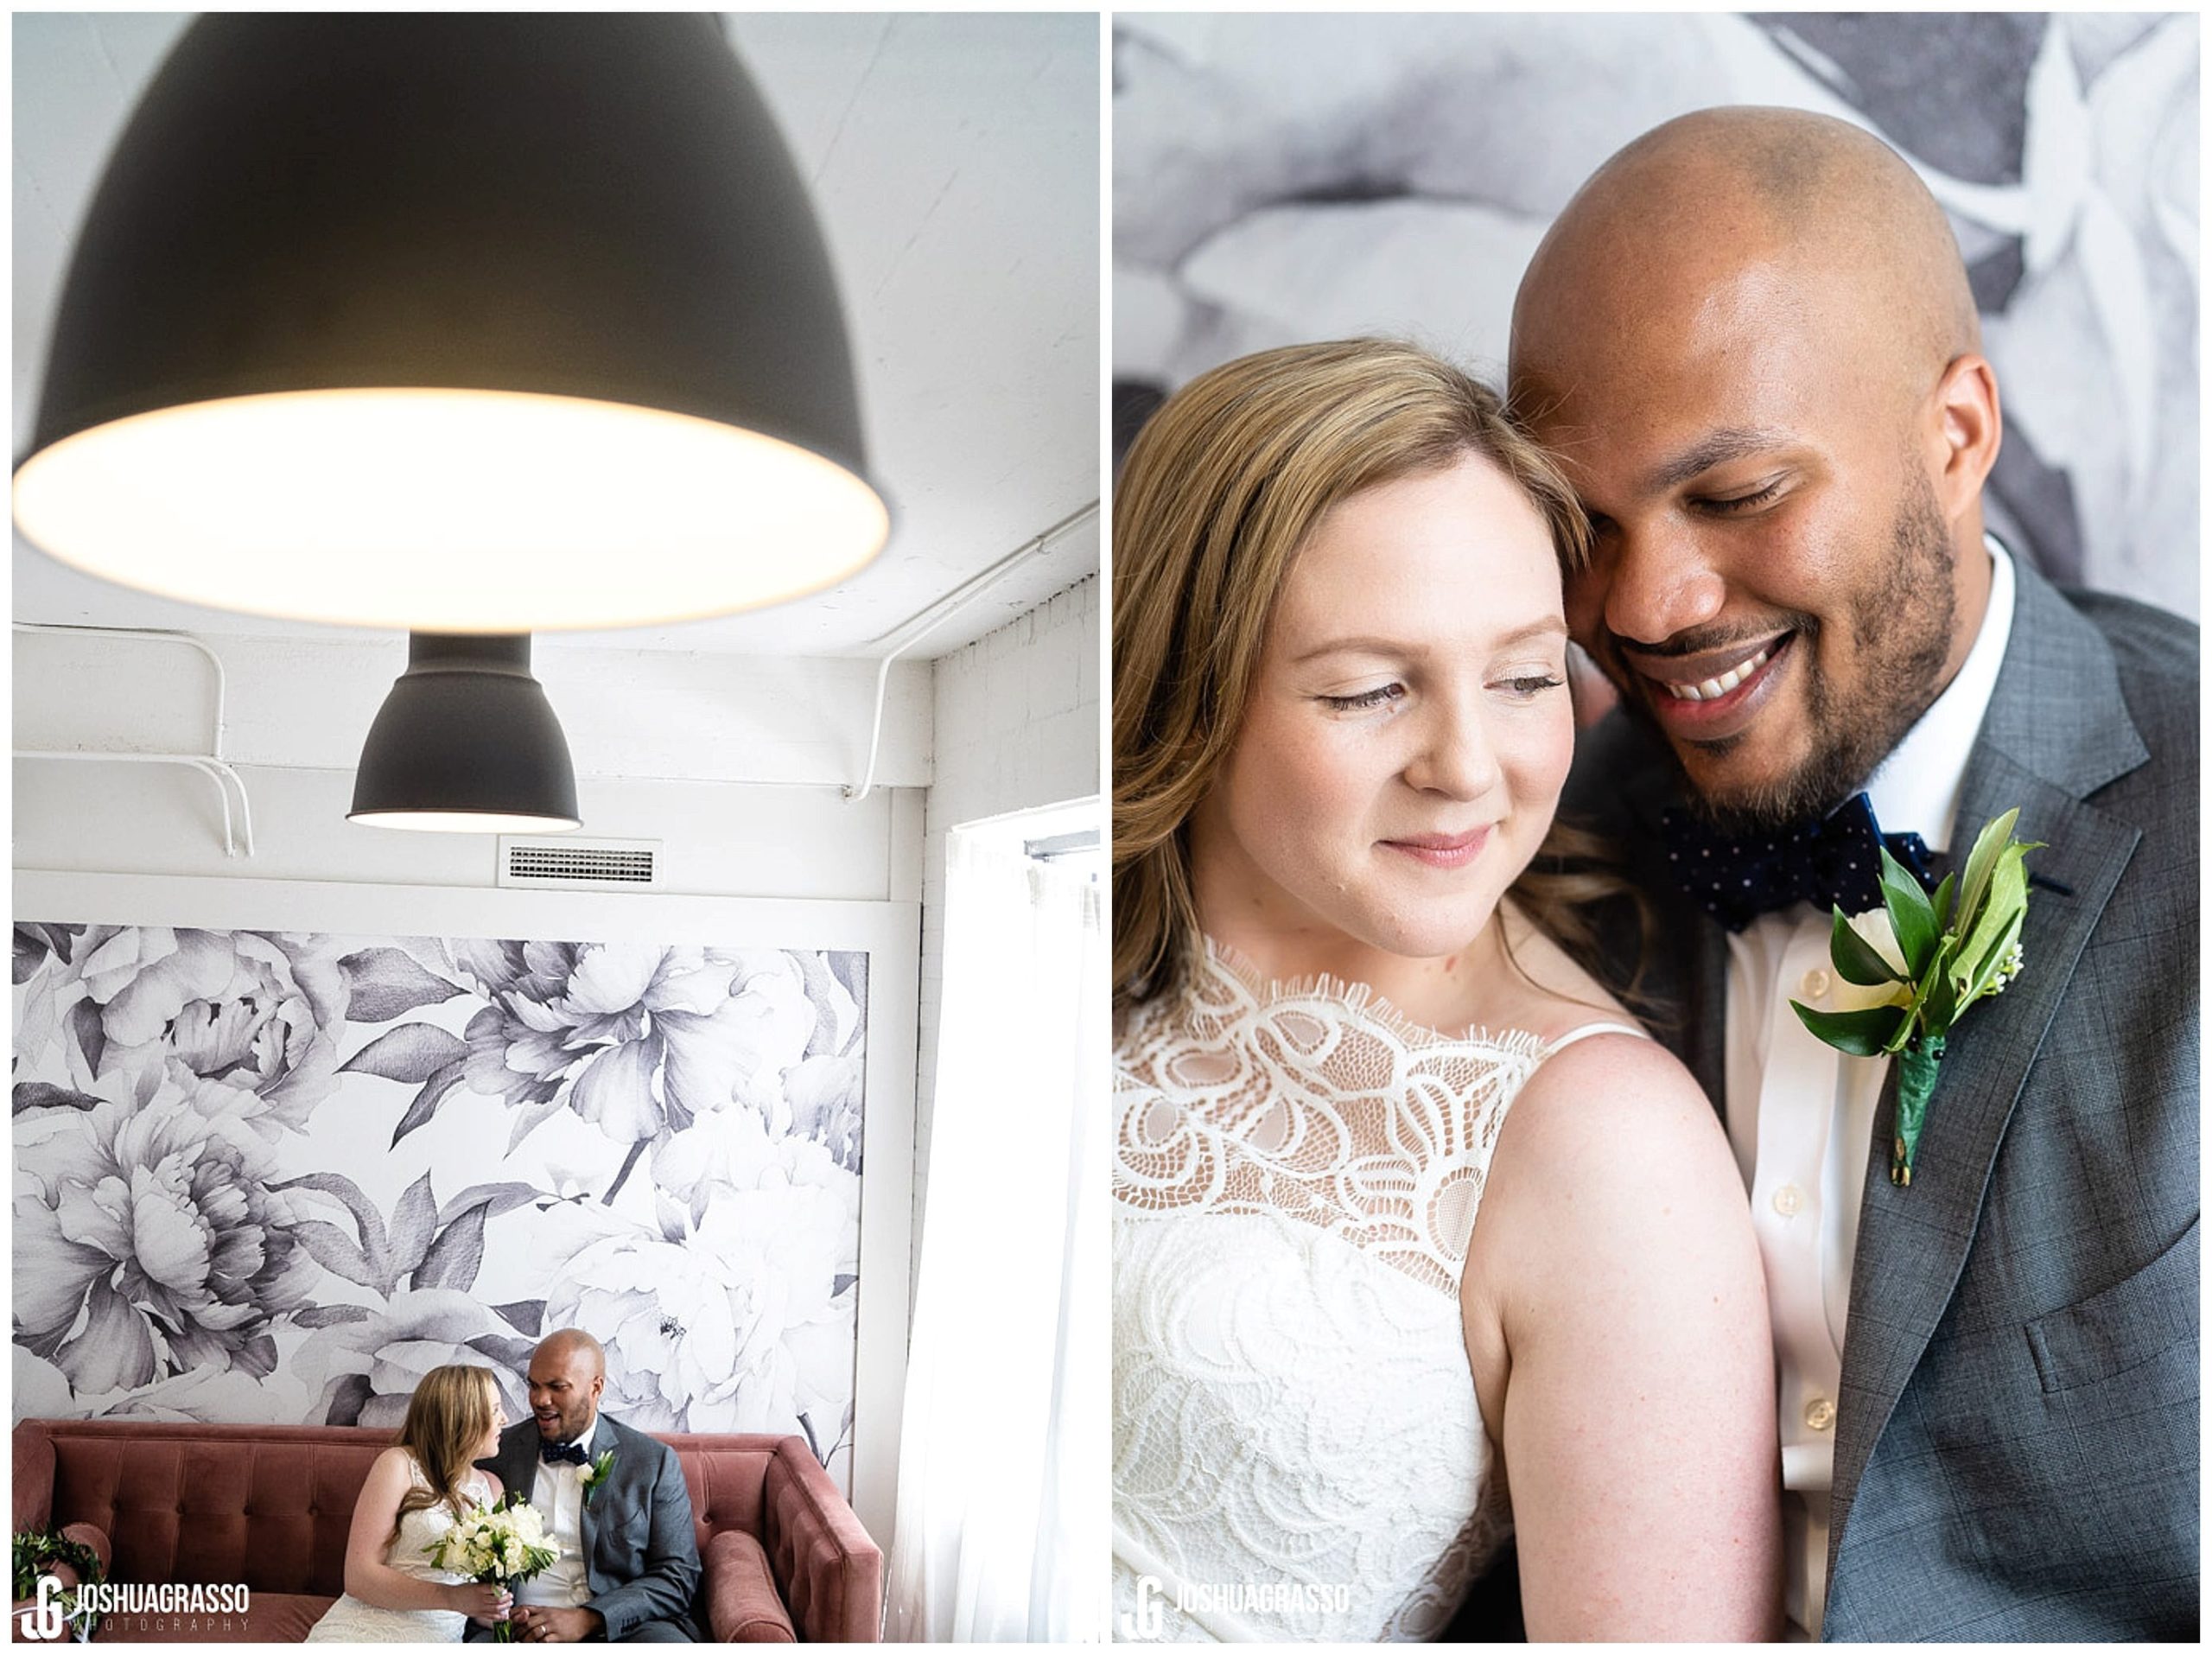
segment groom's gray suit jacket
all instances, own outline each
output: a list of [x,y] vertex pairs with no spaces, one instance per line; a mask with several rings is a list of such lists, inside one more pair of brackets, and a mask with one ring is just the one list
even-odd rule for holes
[[[612,1448],[615,1457],[606,1481],[592,1491],[580,1517],[590,1595],[585,1605],[602,1614],[609,1642],[630,1638],[645,1623],[666,1620],[693,1642],[702,1636],[691,1612],[701,1570],[690,1497],[676,1455],[667,1446],[602,1414],[596,1419],[592,1456]],[[530,1500],[539,1460],[540,1433],[534,1420],[527,1418],[502,1432],[497,1454],[483,1464],[499,1478],[502,1487]]]
[[[1889,1182],[1895,1073],[1874,1119],[1850,1295],[1836,1432],[1824,1637],[1834,1640],[2195,1639],[2198,1619],[2198,637],[2193,624],[2121,598],[2059,592],[2018,559],[2016,615],[1999,678],[1966,771],[1955,837],[1963,845],[1986,820],[2019,806],[2018,837],[2048,845],[2032,854],[2023,975],[2000,996],[1975,1004],[1951,1035],[1907,1189]],[[1605,831],[1660,920],[1645,982],[1675,1013],[1661,1032],[1716,1101],[1723,1093],[1726,933],[1669,883],[1658,821],[1677,784],[1656,739],[1614,714],[1585,734],[1562,815]],[[1634,927],[1617,908],[1606,926],[1608,968],[1632,961]]]

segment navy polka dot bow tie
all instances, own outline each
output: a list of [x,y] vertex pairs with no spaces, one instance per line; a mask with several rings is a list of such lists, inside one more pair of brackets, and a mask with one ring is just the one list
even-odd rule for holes
[[1681,809],[1669,809],[1662,822],[1672,871],[1683,891],[1732,932],[1739,932],[1755,918],[1803,900],[1825,913],[1833,903],[1852,916],[1881,906],[1879,849],[1885,848],[1926,887],[1932,887],[1926,846],[1917,833],[1881,834],[1866,794],[1862,792],[1828,815],[1766,833],[1731,839]]
[[581,1443],[573,1442],[564,1444],[551,1444],[541,1442],[539,1450],[542,1462],[550,1465],[567,1463],[581,1466],[586,1463],[587,1458],[586,1451]]

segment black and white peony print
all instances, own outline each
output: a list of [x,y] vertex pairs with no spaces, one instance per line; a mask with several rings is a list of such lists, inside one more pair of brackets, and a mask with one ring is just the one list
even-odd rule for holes
[[16,925],[14,1372],[17,1414],[396,1425],[420,1374],[452,1360],[491,1365],[521,1416],[521,1371],[540,1332],[569,1324],[591,1330],[608,1350],[607,1410],[639,1429],[800,1433],[842,1481],[849,1478],[858,1264],[867,955],[857,952],[328,935],[67,923]]
[[1512,299],[1529,257],[1593,168],[1634,137],[1691,109],[1732,103],[1820,110],[1874,130],[1913,163],[1949,215],[1983,317],[1984,344],[2002,385],[2005,437],[1983,506],[2008,546],[2061,582],[2134,595],[2194,618],[2199,611],[2200,19],[2188,11],[1582,12],[1532,8],[1467,14],[1122,12],[1113,22],[1115,440],[1118,454],[1164,396],[1212,365],[1273,345],[1377,332],[1408,336],[1496,379],[1506,358]]

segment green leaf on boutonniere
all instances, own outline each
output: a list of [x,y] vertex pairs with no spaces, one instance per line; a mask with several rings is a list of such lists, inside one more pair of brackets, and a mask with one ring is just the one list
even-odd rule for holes
[[1933,905],[1916,877],[1885,849],[1881,851],[1881,891],[1898,945],[1910,974],[1916,979],[1926,971],[1934,957],[1941,935]]
[[[1938,1031],[1948,1028],[1955,1017],[1958,998],[1950,973],[1951,948],[1948,945],[1939,951],[1913,992],[1914,1016],[1909,1021],[1917,1031]],[[1907,1041],[1900,1039],[1890,1048],[1893,1053],[1903,1049]]]
[[1983,827],[1968,855],[1961,887],[1958,917],[1954,928],[1962,933],[1970,930],[1976,920],[2000,856],[2009,843],[2018,816],[2017,808],[1993,819]]
[[[1986,981],[1988,969],[2003,957],[2017,937],[2026,904],[2026,882],[2022,857],[2029,846],[2008,844],[1996,855],[1986,885],[1986,894],[1960,952],[1952,974],[1965,985]],[[1981,990],[1966,994],[1961,1003],[1977,996]]]
[[[1891,1168],[1892,1182],[1910,1187],[1915,1155],[1951,1028],[1973,1002],[2000,992],[2024,967],[2021,945],[2028,895],[2024,856],[2042,844],[2012,838],[2019,812],[2015,809],[1992,820],[1978,835],[1961,875],[1946,875],[1931,900],[1914,876],[1885,850],[1881,860],[1882,909],[1851,920],[1835,910],[1829,952],[1839,977],[1863,990],[1897,985],[1888,1004],[1846,1012],[1820,1012],[1793,1001],[1791,1006],[1814,1036],[1851,1056],[1897,1055],[1899,1061]],[[1889,937],[1877,934],[1885,920]]]
[[1906,981],[1854,928],[1839,905],[1832,907],[1831,958],[1837,971],[1846,981],[1861,987],[1877,987]]
[[1948,933],[1952,922],[1952,905],[1957,893],[1957,875],[1954,872],[1945,874],[1932,899],[1932,905],[1939,928]]
[[1910,1022],[1905,1007],[1883,1006],[1857,1011],[1837,1013],[1819,1011],[1791,1001],[1792,1008],[1809,1031],[1824,1042],[1851,1055],[1866,1057],[1879,1054]]
[[1975,959],[1968,971],[1955,972],[1953,980],[1959,984],[1959,1003],[1962,1005],[1990,994],[1999,992],[2012,973],[2010,970],[2024,924],[2024,908],[2014,911],[2006,927],[1993,939],[1986,951]]

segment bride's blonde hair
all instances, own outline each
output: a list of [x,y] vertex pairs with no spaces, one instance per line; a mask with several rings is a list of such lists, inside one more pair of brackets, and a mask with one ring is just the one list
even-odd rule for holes
[[[1498,394],[1444,361],[1401,341],[1357,339],[1273,349],[1234,360],[1193,379],[1160,407],[1135,439],[1115,487],[1113,532],[1113,977],[1116,1009],[1168,990],[1182,972],[1199,932],[1184,826],[1234,749],[1274,600],[1298,551],[1330,507],[1360,491],[1415,473],[1446,468],[1471,453],[1491,461],[1522,490],[1546,522],[1565,575],[1586,566],[1591,528],[1562,474],[1510,417]],[[1513,893],[1539,925],[1564,941],[1585,939],[1577,905],[1619,890],[1619,882],[1566,869],[1597,852],[1590,837],[1556,825]]]
[[477,1447],[491,1427],[501,1404],[492,1370],[477,1365],[446,1365],[427,1372],[411,1396],[397,1442],[421,1465],[429,1486],[411,1486],[402,1497],[387,1547],[398,1537],[400,1522],[408,1512],[442,1503],[458,1518],[467,1503],[461,1488],[472,1467]]

